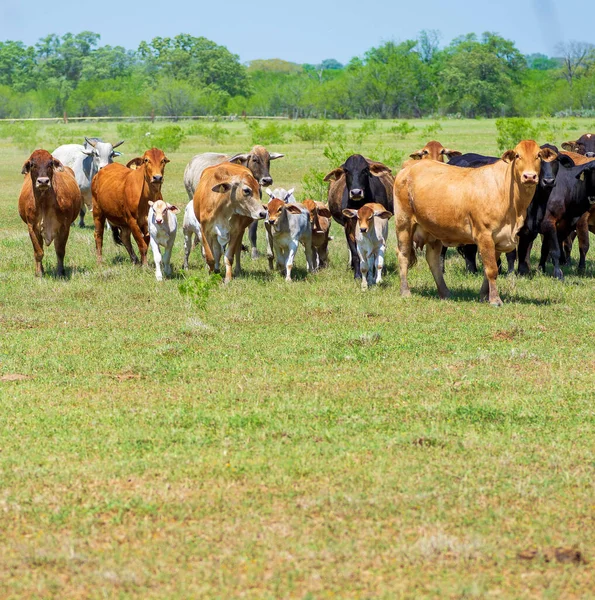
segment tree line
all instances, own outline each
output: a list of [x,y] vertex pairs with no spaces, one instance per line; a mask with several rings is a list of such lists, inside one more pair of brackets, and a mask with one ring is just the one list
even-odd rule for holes
[[77,34],[49,35],[31,47],[17,41],[0,42],[0,118],[69,116],[198,115],[258,115],[325,118],[399,118],[436,116],[479,117],[569,115],[595,116],[595,46],[577,41],[560,45],[558,58],[538,54],[525,56],[509,41],[494,33],[464,35],[442,48],[438,31],[422,31],[416,40],[383,43],[344,65],[330,58],[317,65],[300,65],[278,59],[254,61],[244,66],[236,54],[208,39],[184,34],[142,42],[135,51],[118,46],[100,45],[100,35],[87,31]]

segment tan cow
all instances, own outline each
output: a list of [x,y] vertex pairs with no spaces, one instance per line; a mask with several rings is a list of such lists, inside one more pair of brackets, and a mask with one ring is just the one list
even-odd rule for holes
[[326,204],[310,199],[305,199],[302,203],[309,211],[311,216],[312,234],[312,244],[314,269],[326,268],[328,265],[328,246],[331,223],[331,212]]
[[[223,163],[218,165],[205,168],[198,183],[193,198],[193,208],[201,228],[205,256],[210,272],[219,273],[221,256],[223,253],[226,270],[225,283],[231,281],[234,255],[241,245],[244,232],[253,220],[264,219],[267,214],[260,201],[260,191],[258,183],[248,168],[230,163]],[[234,274],[239,275],[240,265],[238,260]]]
[[441,246],[455,246],[476,243],[484,263],[485,276],[479,297],[495,305],[502,305],[495,283],[498,272],[496,260],[498,253],[513,251],[518,243],[517,235],[525,220],[527,209],[534,195],[538,181],[542,158],[547,160],[556,156],[549,148],[542,149],[533,140],[520,142],[515,149],[504,153],[501,161],[478,169],[451,167],[432,161],[422,161],[401,171],[395,181],[395,213],[402,296],[410,296],[407,275],[409,264],[415,262],[413,247],[414,240],[427,246],[426,258],[433,275],[441,298],[448,298],[449,291],[444,281],[440,261]]
[[445,157],[450,159],[452,157],[461,155],[460,151],[453,150],[446,148],[438,141],[432,140],[427,143],[423,148],[410,154],[410,159],[403,163],[402,168],[409,166],[416,161],[423,160],[434,160],[440,162],[445,162]]
[[22,168],[22,174],[26,175],[21,190],[18,203],[19,215],[27,225],[34,251],[36,276],[42,276],[44,272],[42,261],[44,256],[43,242],[48,246],[55,240],[54,244],[57,260],[57,276],[65,276],[64,264],[65,248],[69,236],[70,228],[81,208],[82,197],[72,169],[66,168],[46,150],[39,149],[33,152]]
[[147,251],[149,240],[148,219],[149,203],[162,199],[161,192],[165,167],[169,160],[161,149],[153,148],[146,151],[143,156],[133,159],[125,166],[118,163],[111,163],[99,171],[92,181],[93,212],[97,258],[98,262],[102,261],[103,234],[106,219],[112,225],[115,242],[125,246],[133,263],[139,262],[131,243],[131,233],[137,243],[141,257],[140,261],[143,266],[147,266]]

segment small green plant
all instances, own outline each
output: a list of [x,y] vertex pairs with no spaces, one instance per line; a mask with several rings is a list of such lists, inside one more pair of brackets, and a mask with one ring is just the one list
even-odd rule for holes
[[180,294],[187,296],[200,310],[206,310],[207,300],[212,289],[216,287],[221,283],[222,279],[220,274],[215,273],[207,276],[193,276],[185,278],[178,286]]
[[303,123],[294,128],[293,134],[296,138],[302,141],[316,143],[320,143],[329,139],[333,132],[333,127],[326,121],[311,123],[313,124]]
[[400,139],[404,139],[409,135],[417,130],[417,128],[406,121],[403,121],[388,129],[389,132],[394,134]]
[[246,122],[250,131],[251,139],[252,143],[265,145],[272,144],[277,144],[285,142],[285,135],[287,131],[287,128],[273,121],[270,121],[263,125],[256,120]]
[[353,139],[356,144],[360,145],[366,140],[368,136],[377,131],[377,123],[374,119],[369,121],[364,121],[361,126],[353,131]]
[[426,138],[431,137],[438,133],[438,132],[442,131],[442,127],[440,123],[436,122],[428,125],[422,129],[420,134],[422,138]]
[[306,198],[310,198],[314,200],[323,202],[326,201],[328,189],[328,183],[324,181],[325,173],[315,168],[312,168],[306,172],[302,179],[302,187]]
[[528,119],[522,118],[501,118],[496,121],[496,126],[498,134],[496,140],[500,153],[513,148],[523,139],[534,139],[539,137],[540,128],[532,124]]

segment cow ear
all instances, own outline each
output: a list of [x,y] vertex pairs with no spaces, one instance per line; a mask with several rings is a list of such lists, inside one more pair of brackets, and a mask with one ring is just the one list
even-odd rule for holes
[[313,211],[316,209],[316,205],[314,201],[313,200],[308,198],[308,199],[303,200],[302,204],[310,211],[312,212]]
[[29,160],[25,162],[22,168],[21,174],[25,175],[26,174],[30,172],[31,167],[31,163]]
[[577,141],[567,141],[569,142],[564,142],[561,147],[565,150],[575,152],[579,151],[578,150],[578,145]]
[[91,148],[91,150],[84,149],[80,151],[87,156],[90,156],[94,154],[94,152]]
[[57,159],[54,158],[53,161],[53,165],[55,170],[59,172],[63,172],[64,171],[64,167],[62,163]]
[[389,220],[393,215],[391,212],[384,210],[386,211],[376,211],[374,212],[374,216],[383,219],[385,219]]
[[327,182],[330,181],[334,181],[340,178],[344,173],[344,169],[340,167],[335,169],[329,173],[324,177],[323,181]]
[[245,166],[248,162],[250,155],[250,154],[243,153],[241,154],[237,154],[229,158],[228,162],[238,164],[244,165]]
[[273,160],[282,158],[286,155],[279,153],[270,153],[270,160]]
[[557,158],[559,163],[566,168],[571,168],[575,166],[575,164],[571,157],[565,154],[558,154]]
[[595,161],[591,162],[584,165],[580,172],[575,177],[581,181],[585,181],[585,172],[593,170],[595,167]]
[[370,171],[373,175],[378,176],[379,176],[385,173],[391,174],[391,169],[385,165],[381,163],[374,163],[370,165]]
[[511,164],[514,160],[516,156],[516,154],[515,150],[508,150],[502,155],[501,159],[506,162]]
[[122,153],[118,151],[113,151],[112,154],[113,157],[117,157],[122,155]]
[[292,188],[287,191],[287,193],[286,198],[290,196],[294,193],[295,189],[296,188]]
[[268,189],[267,187],[265,191],[267,194],[271,199],[275,197],[274,196],[273,192],[270,187]]
[[229,183],[225,182],[224,183],[220,183],[215,185],[211,190],[217,193],[222,193],[222,194],[227,192],[231,189],[231,185]]
[[143,158],[141,157],[138,157],[131,159],[126,165],[127,168],[134,169],[132,170],[137,169],[142,166],[143,162]]
[[343,216],[350,219],[356,218],[358,213],[357,212],[356,210],[352,209],[344,209],[342,212]]
[[558,156],[556,152],[555,153],[552,149],[545,147],[547,148],[542,148],[540,152],[540,156],[542,160],[549,161],[553,160]]
[[318,207],[318,215],[327,218],[331,218],[332,216],[331,212],[330,211],[327,207]]
[[302,214],[302,211],[300,207],[294,204],[286,204],[285,207],[287,211],[293,214]]
[[409,155],[411,159],[416,160],[421,160],[423,156],[423,151],[421,150],[419,150]]
[[148,204],[151,208],[154,204],[154,201],[150,200],[149,200]]
[[168,203],[167,206],[167,210],[173,213],[174,214],[178,214],[180,211],[180,209],[174,205],[172,205]]
[[445,148],[441,149],[441,154],[446,156],[450,158],[457,156],[461,156],[463,154],[459,151],[453,150]]
[[169,160],[168,158],[164,156],[164,160],[163,158],[164,163],[166,163],[166,164],[170,162],[170,158]]
[[263,203],[262,206],[264,210],[268,211],[268,204]]

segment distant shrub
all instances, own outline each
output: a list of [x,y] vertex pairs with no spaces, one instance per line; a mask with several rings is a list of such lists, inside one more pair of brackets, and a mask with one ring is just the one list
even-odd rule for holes
[[498,134],[496,140],[500,153],[513,148],[523,139],[535,139],[539,137],[539,127],[533,125],[528,119],[514,117],[516,118],[501,118],[496,121],[496,126]]
[[247,122],[251,137],[252,144],[258,144],[265,145],[282,143],[286,141],[286,133],[288,128],[281,125],[274,121],[268,121],[266,124],[262,125],[260,121],[254,120]]
[[329,139],[333,132],[333,128],[327,120],[310,124],[304,122],[294,128],[293,135],[299,140],[307,142],[320,143]]
[[367,138],[367,137],[373,133],[377,131],[377,124],[376,120],[370,120],[368,121],[364,121],[361,126],[354,130],[352,134],[354,142],[359,145],[363,143]]
[[327,200],[328,183],[324,182],[325,172],[312,168],[302,177],[302,187],[306,198],[310,198],[314,200],[323,202]]
[[13,144],[17,146],[20,150],[31,152],[35,149],[41,147],[39,137],[39,124],[32,122],[22,122],[20,123],[4,123],[0,124],[0,137],[6,139],[10,138]]
[[418,129],[406,121],[402,121],[402,122],[395,125],[387,130],[391,133],[395,134],[398,138],[403,139],[410,134],[416,131]]
[[426,138],[434,136],[439,132],[442,131],[442,127],[440,123],[437,122],[430,124],[423,128],[420,133],[421,137],[425,139]]
[[152,147],[156,147],[166,152],[171,152],[176,151],[187,136],[187,132],[179,125],[160,125],[140,123],[142,124],[119,123],[117,127],[118,134],[121,138],[126,139],[127,144],[133,152],[143,152]]

